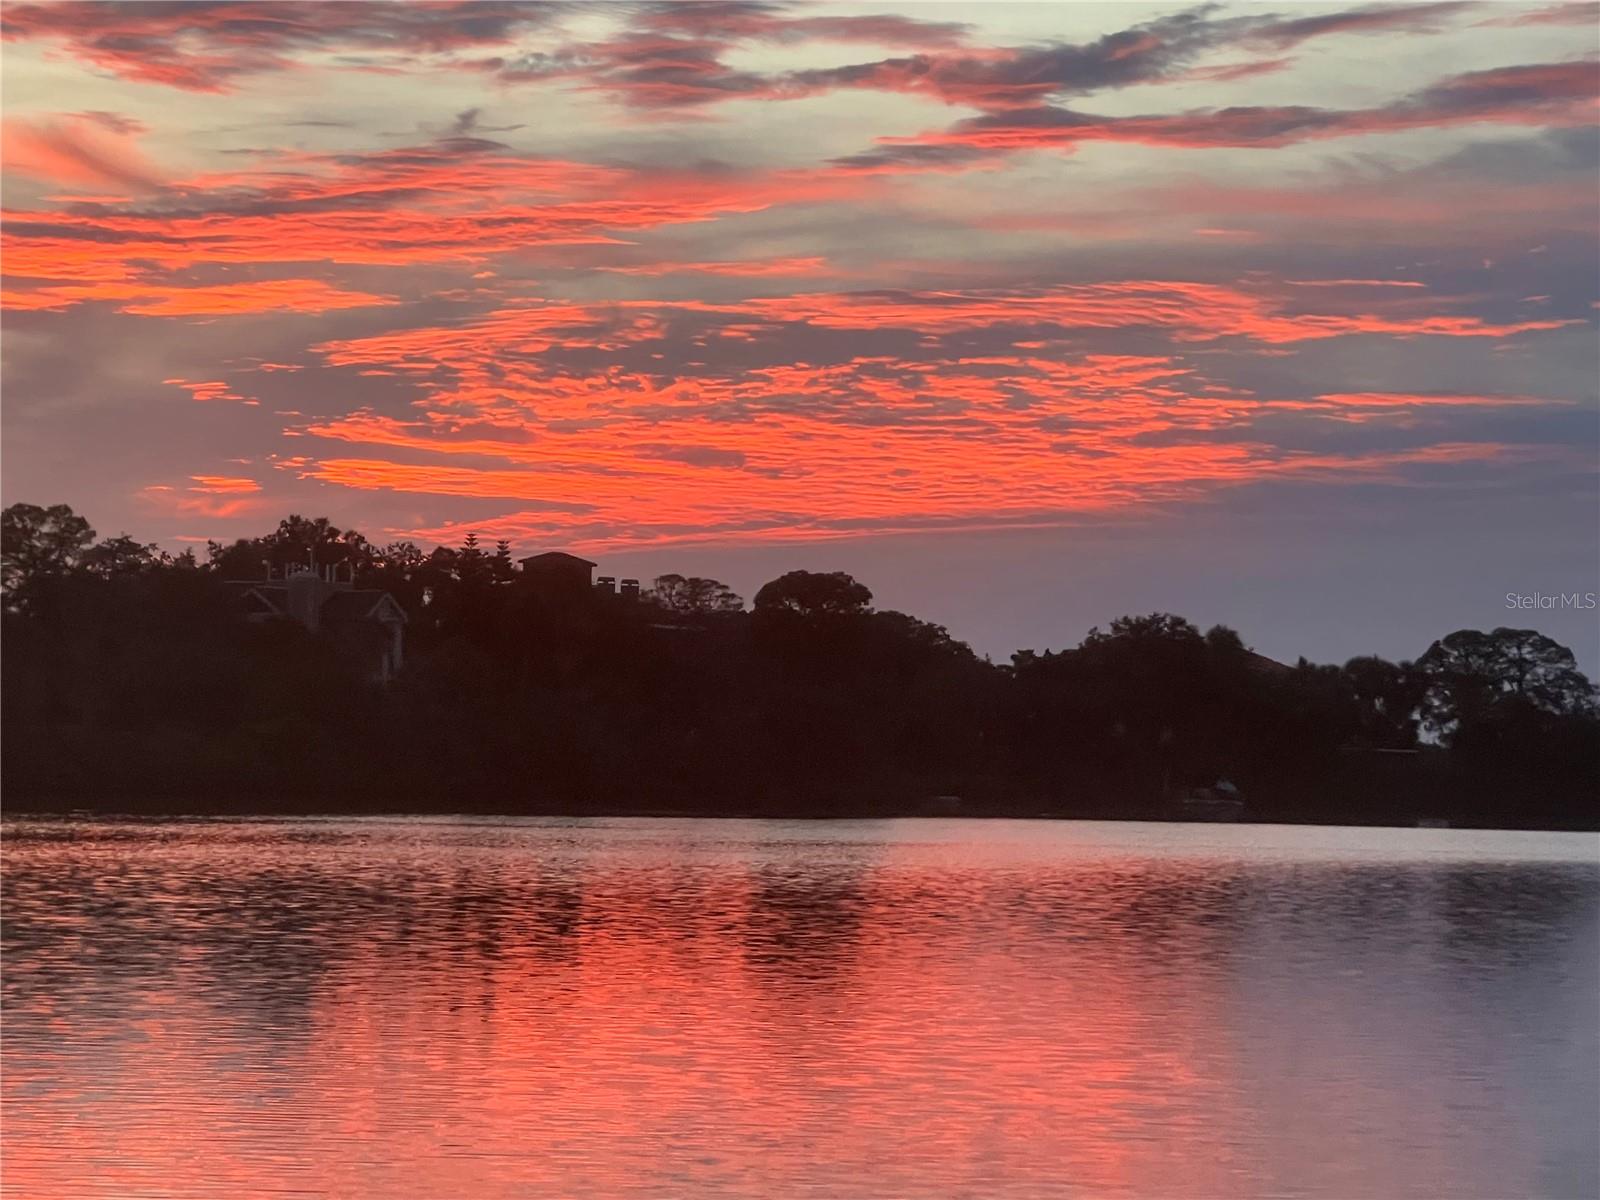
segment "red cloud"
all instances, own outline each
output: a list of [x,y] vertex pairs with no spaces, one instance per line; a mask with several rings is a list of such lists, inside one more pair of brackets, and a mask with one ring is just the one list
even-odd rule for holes
[[[860,192],[861,183],[827,174],[641,172],[511,154],[504,146],[475,139],[448,139],[428,145],[365,155],[286,157],[284,169],[199,177],[174,186],[163,207],[85,202],[50,214],[9,211],[0,230],[8,276],[59,285],[19,297],[17,306],[56,308],[87,299],[177,292],[150,264],[165,272],[205,263],[291,264],[325,262],[412,267],[425,262],[475,263],[500,254],[524,253],[536,247],[617,243],[617,233]],[[176,298],[129,309],[176,314],[185,306]],[[323,289],[313,299],[323,303],[340,299]],[[344,307],[357,301],[347,298],[323,307]]]
[[198,286],[166,286],[150,283],[102,282],[38,288],[28,292],[6,296],[5,307],[59,309],[86,302],[101,301],[116,303],[118,311],[139,315],[168,317],[223,316],[282,312],[317,313],[336,309],[391,305],[398,302],[391,297],[341,289],[314,279],[280,279],[245,283]]
[[[5,214],[6,306],[52,311],[95,302],[149,318],[211,318],[419,303],[347,320],[309,355],[289,338],[318,322],[245,325],[200,380],[167,379],[195,400],[252,404],[229,381],[243,371],[305,370],[267,383],[301,454],[279,468],[350,489],[492,499],[520,509],[506,531],[595,542],[850,536],[859,532],[1052,524],[1078,513],[1190,498],[1267,478],[1406,480],[1413,469],[1539,453],[1464,439],[1545,399],[1523,381],[1508,395],[1414,392],[1416,374],[1384,379],[1385,339],[1498,340],[1571,326],[1568,288],[1518,278],[1515,292],[1560,295],[1540,320],[1438,287],[1415,229],[1524,228],[1590,233],[1592,198],[1564,176],[1407,174],[1424,187],[1328,182],[1226,188],[1209,178],[1121,196],[1094,195],[1097,211],[1017,214],[1028,180],[995,211],[964,218],[972,242],[952,242],[961,212],[941,212],[923,259],[910,264],[910,223],[940,200],[938,182],[858,177],[1003,165],[1009,151],[1107,141],[1167,146],[1273,146],[1380,131],[1481,123],[1579,127],[1593,120],[1594,64],[1554,63],[1461,74],[1390,104],[1348,111],[1289,105],[1106,117],[1056,107],[1061,96],[1167,81],[1240,79],[1284,66],[1283,57],[1210,66],[1210,54],[1372,31],[1426,31],[1456,19],[1459,3],[1363,7],[1293,19],[1189,10],[1079,45],[978,48],[959,27],[892,16],[827,16],[738,1],[714,5],[638,5],[606,11],[627,25],[595,40],[477,64],[502,79],[552,80],[666,108],[875,88],[978,109],[981,115],[822,169],[634,168],[532,156],[478,136],[470,109],[447,138],[368,153],[258,152],[247,167],[156,184],[103,147],[129,148],[138,128],[109,113],[23,125],[22,168],[59,182],[148,189],[133,199],[75,197]],[[246,0],[234,4],[13,6],[4,12],[8,37],[44,37],[123,77],[225,91],[241,77],[353,45],[400,58],[498,45],[536,18],[523,5],[283,5]],[[1107,256],[1061,259],[1029,235],[1024,262],[986,257],[989,246],[1033,227],[1194,247],[1196,231],[1213,243],[1185,258],[1119,257],[1213,280],[1145,278],[1082,282]],[[875,62],[776,74],[728,65],[739,45],[811,39],[878,41],[919,51]],[[1360,336],[1361,369],[1288,395],[1258,395],[1242,384],[1291,377],[1290,348]],[[261,501],[256,481],[206,474],[146,490],[152,504],[212,515]],[[1332,225],[1407,244],[1406,257],[1359,254],[1321,278],[1273,281],[1245,266],[1321,262]],[[867,198],[892,201],[859,223],[823,216],[833,242],[801,243],[813,213],[727,222],[705,238],[686,227],[766,209]],[[1275,220],[1312,244],[1292,260],[1254,250]],[[1325,450],[1327,430],[1365,446],[1398,427],[1412,450]],[[904,288],[823,291],[815,278],[870,273]],[[65,340],[71,320],[36,314],[27,320]],[[746,245],[795,250],[790,257],[739,257]],[[877,257],[868,239],[900,220]],[[112,323],[155,333],[158,321]],[[810,290],[777,295],[789,278]]]
[[247,398],[233,391],[231,385],[221,380],[205,381],[192,381],[181,378],[172,378],[161,381],[167,385],[176,386],[187,390],[195,401],[201,402],[222,401],[235,401],[251,406],[259,405],[259,400]]
[[831,293],[750,300],[740,310],[776,320],[797,321],[834,329],[873,329],[892,324],[935,333],[997,325],[1028,327],[1051,325],[1069,329],[1155,327],[1170,329],[1178,341],[1204,341],[1235,335],[1275,345],[1359,334],[1495,337],[1558,328],[1574,321],[1538,321],[1497,324],[1480,318],[1445,315],[1391,316],[1368,313],[1290,314],[1283,304],[1264,294],[1220,285],[1172,281],[1121,281],[1113,283],[1063,286],[1029,291]]
[[158,186],[158,172],[133,145],[132,138],[141,127],[109,113],[82,113],[43,119],[6,118],[0,125],[0,150],[6,169],[60,184],[106,185],[142,191]]
[[[248,489],[214,486],[219,477],[193,476],[194,484],[183,488],[165,484],[149,485],[135,494],[138,500],[171,514],[217,518],[228,518],[260,512],[268,504],[264,497],[250,494]],[[222,479],[224,485],[248,481]]]
[[219,495],[238,495],[256,493],[262,491],[260,483],[248,478],[204,475],[191,476],[195,486],[188,489],[194,492]]
[[[1427,310],[1428,297],[1395,299],[1381,314],[1348,309],[1301,314],[1271,291],[1165,280],[1025,290],[817,294],[713,304],[707,302],[534,305],[500,310],[472,322],[327,343],[318,349],[331,365],[399,373],[415,382],[418,407],[404,419],[369,411],[307,423],[294,433],[370,453],[309,454],[285,466],[311,479],[356,489],[503,500],[525,506],[497,524],[522,537],[594,544],[840,537],[868,532],[1056,523],[1078,513],[1201,496],[1214,489],[1274,478],[1404,481],[1414,467],[1556,453],[1449,440],[1448,413],[1552,403],[1539,397],[1385,392],[1331,392],[1305,399],[1260,398],[1204,376],[1184,348],[1231,336],[1268,346],[1353,334],[1499,337],[1560,322],[1498,324]],[[1435,431],[1435,441],[1412,450],[1338,453],[1285,449],[1254,430],[1267,417]],[[671,347],[685,325],[709,335],[724,325],[752,338],[767,361],[738,367],[699,363],[660,374],[625,364],[655,346]],[[784,346],[799,326],[863,332],[902,328],[922,335],[917,357],[863,356],[821,365]],[[1169,355],[1086,355],[1071,348],[1080,329],[1162,330],[1174,348]],[[973,353],[968,332],[1006,330],[993,352]],[[607,350],[591,369],[571,366],[574,353]],[[1349,290],[1388,281],[1311,280]]]

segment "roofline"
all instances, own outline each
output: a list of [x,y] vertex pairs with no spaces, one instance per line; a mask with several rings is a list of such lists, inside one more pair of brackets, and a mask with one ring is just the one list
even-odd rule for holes
[[[364,620],[372,618],[386,602],[403,623],[409,624],[409,619],[403,608],[388,591],[379,591],[377,599],[355,619]],[[332,594],[324,601],[324,605],[339,595],[360,594],[358,593],[345,592]]]
[[598,563],[567,552],[559,551],[551,551],[529,556],[516,560],[520,563],[525,564],[541,560],[552,559],[562,559],[581,563],[591,567],[597,567]]
[[255,596],[275,611],[286,614],[283,608],[279,605],[258,586],[251,586],[240,592],[241,598],[248,599],[251,595]]

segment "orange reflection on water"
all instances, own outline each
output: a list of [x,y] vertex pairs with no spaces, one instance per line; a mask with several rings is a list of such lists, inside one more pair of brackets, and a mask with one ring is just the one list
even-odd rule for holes
[[[1582,931],[1594,929],[1597,883],[1591,865],[1333,862],[1292,844],[1282,854],[1226,844],[1201,854],[1112,827],[1018,823],[910,822],[818,824],[626,822],[478,824],[367,823],[86,828],[7,841],[4,1192],[16,1196],[1005,1196],[1497,1195],[1595,1177],[1592,1149],[1563,1135],[1600,1108],[1584,1076]],[[1557,1041],[1507,1043],[1508,1029],[1530,1019]]]

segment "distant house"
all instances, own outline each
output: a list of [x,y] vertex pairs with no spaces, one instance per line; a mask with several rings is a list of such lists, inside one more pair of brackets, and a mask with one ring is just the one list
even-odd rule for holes
[[338,567],[314,568],[290,568],[283,577],[230,583],[248,620],[294,619],[314,633],[326,633],[341,653],[356,664],[364,675],[376,682],[387,683],[399,673],[403,660],[406,613],[388,592],[378,589],[356,589],[350,579],[338,580]]
[[593,573],[596,563],[565,552],[553,551],[527,557],[520,560],[524,580],[543,587],[587,591],[593,587]]
[[593,592],[620,597],[625,600],[638,600],[642,594],[638,579],[623,579],[619,582],[614,576],[603,576],[596,580],[593,576],[597,563],[565,552],[551,551],[519,559],[522,569],[520,579],[521,584],[548,594],[574,595]]

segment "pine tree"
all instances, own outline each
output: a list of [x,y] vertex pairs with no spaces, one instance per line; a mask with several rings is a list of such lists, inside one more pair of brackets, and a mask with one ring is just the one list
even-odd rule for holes
[[489,577],[490,567],[489,560],[479,548],[477,532],[469,532],[457,557],[457,577],[464,583],[481,581]]
[[508,582],[514,577],[514,571],[511,545],[508,540],[502,539],[496,542],[496,549],[490,563],[493,577],[496,582]]

